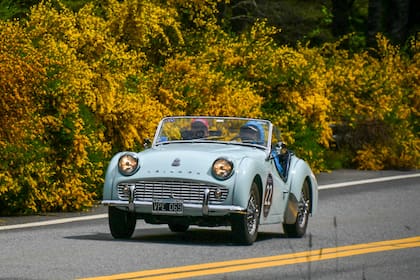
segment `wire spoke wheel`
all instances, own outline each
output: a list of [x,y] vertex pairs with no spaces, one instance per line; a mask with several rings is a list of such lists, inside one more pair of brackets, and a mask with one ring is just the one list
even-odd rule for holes
[[246,214],[237,214],[233,215],[232,220],[232,230],[234,239],[236,242],[250,245],[256,240],[258,232],[258,228],[260,213],[260,193],[257,184],[253,182],[250,193],[250,196],[248,201],[247,210]]
[[256,232],[258,223],[259,211],[258,201],[256,201],[257,197],[257,195],[254,191],[250,197],[248,204],[246,219],[247,219],[247,229],[249,234],[252,235]]
[[302,190],[301,197],[298,204],[298,210],[297,221],[300,227],[304,227],[306,224],[308,220],[309,214],[309,205],[310,201],[308,197],[307,190],[306,191]]

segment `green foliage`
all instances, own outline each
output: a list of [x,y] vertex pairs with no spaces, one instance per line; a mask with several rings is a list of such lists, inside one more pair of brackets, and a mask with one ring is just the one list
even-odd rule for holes
[[31,6],[39,2],[38,0],[0,0],[0,19],[4,19],[5,20],[9,19],[22,18],[26,17],[26,16],[29,11]]
[[[159,118],[168,115],[233,115],[268,118],[281,128],[283,140],[300,156],[307,160],[315,171],[350,166],[367,169],[402,168],[419,168],[420,44],[414,40],[408,48],[409,57],[381,36],[377,38],[378,47],[370,52],[351,52],[342,47],[354,37],[316,47],[299,44],[295,47],[276,44],[275,39],[281,32],[264,21],[258,21],[240,35],[226,33],[217,23],[218,7],[223,0],[191,1],[184,0],[164,1],[135,0],[127,1],[108,0],[75,6],[71,9],[57,1],[47,1],[33,7],[26,21],[0,21],[0,91],[2,95],[0,118],[0,214],[79,210],[92,206],[95,200],[100,199],[105,167],[113,152],[130,149],[141,150],[143,139],[152,137]],[[331,150],[330,145],[333,141],[332,124],[345,128],[339,136],[339,150]]]

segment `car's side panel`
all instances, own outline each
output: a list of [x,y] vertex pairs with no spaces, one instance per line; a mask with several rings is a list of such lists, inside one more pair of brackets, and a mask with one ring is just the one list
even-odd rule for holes
[[244,158],[239,164],[235,174],[235,184],[233,200],[233,205],[239,206],[246,208],[248,202],[250,189],[252,183],[256,178],[260,177],[261,207],[260,224],[278,223],[282,222],[287,198],[288,187],[276,173],[277,171],[270,161],[261,160],[257,160],[249,158]]
[[261,216],[261,224],[265,224],[278,223],[282,222],[284,213],[285,205],[287,200],[287,196],[289,189],[287,185],[281,178],[278,173],[277,169],[273,161],[274,160],[269,160],[266,165],[266,169],[269,170],[267,177],[264,182],[264,193],[262,205]]

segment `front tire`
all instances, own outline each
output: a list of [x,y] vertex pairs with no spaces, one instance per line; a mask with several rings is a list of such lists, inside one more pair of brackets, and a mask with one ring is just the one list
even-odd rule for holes
[[135,213],[130,212],[122,210],[112,206],[109,206],[108,208],[109,228],[110,226],[111,235],[116,239],[127,239],[131,237],[135,229],[136,223],[136,217]]
[[260,193],[256,182],[253,182],[250,192],[250,196],[248,201],[247,210],[247,214],[236,214],[232,215],[231,225],[233,236],[235,242],[243,244],[250,245],[256,240],[258,232],[258,228],[260,215]]
[[301,193],[301,197],[298,203],[298,211],[296,221],[294,224],[283,224],[283,229],[286,236],[289,237],[300,238],[304,236],[306,232],[310,210],[311,204],[310,200],[309,185],[306,179],[302,187]]

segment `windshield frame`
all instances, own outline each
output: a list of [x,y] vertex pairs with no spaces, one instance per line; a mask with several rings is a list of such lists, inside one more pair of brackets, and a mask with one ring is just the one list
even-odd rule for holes
[[[252,118],[234,117],[222,117],[200,116],[172,116],[163,118],[159,123],[152,143],[152,147],[157,147],[161,145],[166,145],[176,143],[214,143],[254,147],[265,150],[269,152],[271,149],[271,143],[273,127],[272,123],[268,120]],[[260,135],[264,137],[264,143],[246,142],[242,142],[241,140],[234,137],[235,132],[233,131],[232,126],[237,126],[238,130],[237,137],[239,136],[239,129],[246,124],[246,125],[253,124],[260,124],[264,132]],[[204,135],[198,138],[184,139],[181,137],[182,131],[188,132],[187,124],[192,124],[197,121],[205,123],[209,126],[209,135]],[[179,135],[175,136],[174,139],[164,139],[165,131],[168,127],[168,124],[175,124],[175,128],[180,130]],[[218,125],[221,126],[229,132],[221,135],[215,135],[220,131],[210,130]],[[225,139],[231,137],[230,141]]]

